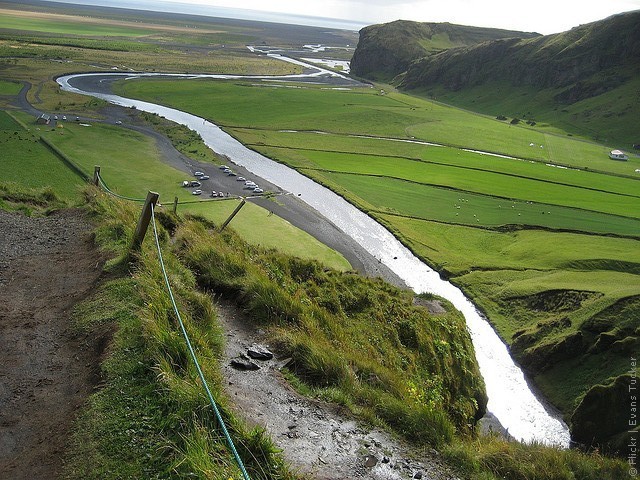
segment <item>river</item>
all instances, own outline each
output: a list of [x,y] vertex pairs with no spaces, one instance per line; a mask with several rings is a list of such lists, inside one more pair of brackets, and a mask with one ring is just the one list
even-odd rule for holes
[[[208,147],[258,176],[296,195],[319,212],[357,242],[405,281],[416,293],[429,292],[445,298],[463,313],[473,342],[480,370],[485,382],[488,399],[487,410],[493,414],[510,435],[523,442],[537,442],[564,447],[569,447],[570,437],[568,428],[558,417],[547,410],[531,390],[521,369],[513,362],[506,347],[489,323],[457,287],[441,279],[440,275],[416,257],[385,228],[333,192],[290,168],[247,148],[214,124],[202,118],[174,109],[138,100],[130,99],[107,93],[104,83],[117,79],[133,79],[145,77],[158,77],[158,74],[110,73],[93,73],[60,77],[57,81],[63,90],[93,96],[124,107],[133,107],[146,112],[155,113],[198,132]],[[226,75],[170,75],[176,78],[240,78]],[[314,81],[324,78],[315,71]],[[82,79],[82,89],[73,86]],[[338,76],[332,75],[334,81]],[[332,73],[324,74],[325,78]],[[300,79],[302,75],[293,77]]]

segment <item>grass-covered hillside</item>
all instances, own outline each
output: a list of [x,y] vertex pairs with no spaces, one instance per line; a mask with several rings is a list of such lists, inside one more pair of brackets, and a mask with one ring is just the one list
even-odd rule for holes
[[389,23],[365,27],[360,32],[360,38],[351,62],[351,70],[355,75],[379,81],[388,81],[405,71],[413,61],[455,47],[467,46],[501,38],[529,38],[537,36],[537,34],[506,30],[466,26],[444,23],[425,23],[402,20]]
[[[567,422],[592,386],[608,383],[628,370],[628,356],[637,342],[638,320],[620,312],[637,309],[640,220],[638,210],[640,199],[634,169],[640,167],[638,158],[618,163],[607,158],[608,147],[566,136],[547,124],[534,128],[510,124],[402,94],[382,94],[372,89],[330,91],[310,86],[294,89],[257,87],[243,82],[173,81],[146,81],[122,83],[120,93],[174,106],[216,121],[247,145],[298,170],[332,188],[390,228],[411,249],[465,290],[487,315],[502,337],[548,399],[564,412]],[[583,408],[593,400],[588,396]],[[580,417],[573,424],[579,429]]]
[[[234,413],[233,400],[225,395],[219,362],[225,336],[219,323],[213,299],[220,294],[237,303],[266,333],[280,355],[291,355],[288,377],[301,392],[341,404],[364,421],[394,430],[421,448],[438,447],[444,457],[463,478],[482,480],[509,478],[616,480],[625,477],[625,463],[597,455],[584,455],[577,451],[508,442],[495,436],[476,436],[465,423],[478,414],[485,399],[470,341],[460,314],[444,303],[446,313],[429,314],[425,308],[413,305],[412,295],[378,281],[326,269],[315,261],[306,261],[247,244],[231,230],[219,233],[208,220],[176,217],[159,209],[156,214],[160,248],[182,321],[221,415],[250,478],[265,480],[292,480],[300,478],[284,461],[265,430],[249,427]],[[104,267],[110,274],[91,296],[73,309],[73,331],[110,337],[100,368],[101,383],[80,411],[65,458],[64,479],[176,478],[235,479],[243,478],[199,380],[167,292],[151,232],[137,255],[128,252],[140,207],[134,203],[117,199],[92,187],[85,189],[85,206],[96,224],[95,241],[111,258]],[[23,212],[37,207],[38,215],[65,205],[49,190],[18,188],[3,183],[0,187],[0,206],[23,204]]]
[[640,143],[637,131],[639,102],[638,92],[640,73],[640,28],[640,10],[613,16],[600,21],[576,27],[566,32],[529,39],[505,39],[444,51],[436,55],[425,56],[410,65],[398,85],[402,88],[436,97],[442,101],[496,116],[500,115],[532,122],[549,122],[571,133],[580,133],[596,140],[615,144],[624,149],[631,149],[633,144]]

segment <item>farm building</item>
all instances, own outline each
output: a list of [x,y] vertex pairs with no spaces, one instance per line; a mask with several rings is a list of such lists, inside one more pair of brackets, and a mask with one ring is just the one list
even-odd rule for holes
[[37,124],[45,125],[49,125],[51,120],[50,115],[44,113],[40,115],[36,121]]
[[623,151],[619,150],[612,150],[609,154],[609,158],[615,160],[621,160],[625,161],[628,160],[628,157]]

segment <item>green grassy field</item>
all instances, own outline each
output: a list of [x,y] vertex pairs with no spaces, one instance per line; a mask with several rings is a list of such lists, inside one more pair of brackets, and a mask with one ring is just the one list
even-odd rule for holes
[[16,82],[3,80],[0,80],[0,95],[7,95],[14,96],[18,94],[22,89],[22,85]]
[[525,87],[515,87],[497,82],[481,86],[467,88],[456,92],[451,92],[444,89],[436,89],[430,94],[436,96],[440,101],[469,108],[494,116],[500,115],[535,120],[539,125],[553,126],[559,131],[564,130],[590,138],[596,138],[602,141],[614,143],[620,148],[630,148],[631,144],[638,141],[638,133],[631,115],[638,107],[637,91],[640,81],[634,72],[627,72],[630,80],[624,87],[616,88],[609,92],[559,108],[552,98],[563,89],[550,89],[538,91]]
[[[194,198],[190,191],[180,186],[185,177],[184,173],[162,163],[154,141],[136,132],[116,126],[96,123],[86,127],[74,122],[63,123],[64,128],[44,128],[27,132],[6,113],[0,112],[0,142],[4,141],[9,155],[0,162],[0,177],[5,181],[11,181],[30,187],[51,186],[55,192],[67,199],[77,199],[83,180],[72,172],[38,140],[34,133],[42,135],[66,155],[88,175],[93,176],[94,165],[100,165],[102,177],[107,186],[119,195],[143,200],[149,190],[160,193],[160,201],[170,208],[176,195],[180,202],[192,202]],[[343,256],[327,247],[308,234],[294,227],[288,222],[276,216],[268,216],[268,211],[249,203],[234,220],[230,226],[243,234],[250,242],[305,258],[314,258],[338,270],[350,270],[350,266]],[[223,223],[237,205],[236,201],[203,201],[179,205],[179,213],[198,214],[217,223]],[[24,123],[33,122],[33,117],[21,114]]]
[[[408,140],[414,139],[479,150],[531,160],[633,176],[635,168],[640,168],[640,159],[634,158],[627,162],[615,162],[608,159],[610,147],[555,133],[558,129],[534,128],[526,126],[513,126],[486,116],[471,113],[419,98],[395,93],[380,95],[377,89],[363,88],[348,91],[327,90],[305,85],[296,89],[284,88],[280,85],[254,85],[245,83],[198,80],[178,83],[170,80],[150,80],[143,82],[128,82],[120,87],[120,92],[132,96],[166,103],[170,97],[172,105],[211,119],[228,128],[243,127],[265,130],[271,142],[278,130],[319,131],[341,134],[367,135]],[[210,98],[216,101],[202,102],[201,98]],[[264,107],[256,110],[255,104]],[[239,131],[237,136],[244,139]]]
[[[545,393],[569,417],[584,393],[594,384],[623,373],[621,360],[598,364],[599,354],[592,347],[600,338],[584,330],[591,320],[613,306],[640,295],[640,257],[640,179],[634,171],[640,164],[638,157],[619,163],[607,158],[609,147],[564,134],[559,126],[518,126],[418,98],[366,88],[347,91],[325,90],[307,86],[297,89],[272,88],[237,82],[184,81],[143,81],[119,85],[122,94],[174,106],[213,120],[252,148],[293,167],[335,190],[388,226],[404,242],[429,263],[444,271],[476,301],[508,344],[515,344],[514,353]],[[590,365],[605,365],[560,386],[557,380],[571,374],[575,357]],[[583,336],[579,350],[567,353],[563,349],[568,338],[578,333]],[[612,328],[602,332],[627,345],[629,330]],[[434,142],[445,146],[432,146],[417,142]],[[497,155],[467,151],[480,149]],[[626,350],[621,347],[617,357],[624,357]],[[549,374],[548,363],[556,362]]]
[[33,188],[50,186],[62,197],[68,200],[77,198],[81,187],[84,183],[80,177],[64,166],[63,162],[46,147],[33,132],[25,131],[22,126],[5,112],[0,110],[0,149],[2,153],[0,160],[0,179],[5,182],[13,182],[24,186]]

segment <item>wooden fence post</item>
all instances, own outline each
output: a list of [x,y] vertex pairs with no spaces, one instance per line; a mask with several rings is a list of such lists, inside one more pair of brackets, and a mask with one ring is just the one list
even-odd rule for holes
[[177,212],[178,200],[178,196],[174,197],[173,209],[173,213],[176,214]]
[[220,231],[223,231],[224,229],[240,210],[243,207],[246,202],[245,198],[242,198],[241,202],[240,203],[235,209],[232,213],[223,224],[220,228]]
[[136,250],[140,249],[146,233],[151,217],[152,211],[151,213],[152,204],[155,208],[160,194],[149,191],[146,198],[142,211],[137,224],[132,243],[132,250]]
[[101,167],[95,164],[94,169],[93,183],[95,186],[99,186],[100,171]]

